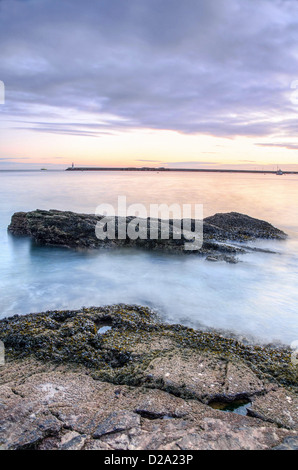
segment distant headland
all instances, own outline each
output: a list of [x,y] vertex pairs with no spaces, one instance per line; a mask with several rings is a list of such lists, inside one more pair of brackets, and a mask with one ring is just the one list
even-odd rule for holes
[[275,174],[279,175],[292,174],[298,174],[298,171],[294,171],[270,170],[258,170],[224,169],[208,169],[186,168],[177,168],[155,167],[75,167],[74,165],[68,168],[64,171],[124,171],[157,172],[192,172],[215,173],[228,173],[261,174]]

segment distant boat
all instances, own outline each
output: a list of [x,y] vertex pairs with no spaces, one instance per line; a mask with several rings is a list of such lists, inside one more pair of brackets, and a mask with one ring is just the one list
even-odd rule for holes
[[41,168],[41,171],[47,171],[47,169],[45,168]]
[[283,175],[284,174],[280,168],[276,173],[276,175]]

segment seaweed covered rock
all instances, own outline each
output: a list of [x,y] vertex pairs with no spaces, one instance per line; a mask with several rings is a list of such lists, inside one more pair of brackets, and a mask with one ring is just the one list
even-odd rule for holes
[[[183,363],[180,368],[183,374],[190,370],[190,364],[195,361],[199,369],[216,371],[217,367],[223,370],[219,383],[224,382],[224,376],[230,374],[231,368],[226,366],[230,361],[235,362],[243,361],[255,374],[272,382],[291,387],[297,387],[297,368],[291,361],[292,350],[288,348],[274,348],[255,345],[245,345],[233,338],[228,338],[212,332],[204,332],[179,325],[171,325],[160,322],[156,313],[149,308],[133,305],[118,304],[114,306],[85,308],[73,311],[56,311],[20,316],[16,315],[0,321],[0,339],[4,342],[7,356],[22,358],[33,354],[37,359],[59,363],[70,362],[82,364],[99,373],[106,374],[112,380],[122,380],[126,382],[141,380],[148,380],[148,368],[154,369],[153,364],[157,361],[162,361],[159,370],[169,368],[173,360],[173,371],[178,357]],[[249,377],[247,367],[242,375]],[[132,377],[127,373],[130,369],[132,373]]]
[[[286,238],[286,234],[266,222],[238,213],[217,214],[203,220],[203,242],[202,247],[194,250],[185,250],[185,242],[189,243],[189,233],[180,235],[181,221],[175,220],[169,220],[169,237],[165,240],[162,235],[162,221],[155,219],[143,219],[145,230],[141,237],[131,238],[127,235],[129,225],[133,223],[133,217],[114,217],[108,218],[115,226],[115,237],[111,239],[97,239],[95,230],[98,223],[102,221],[103,217],[99,216],[52,210],[48,211],[42,210],[37,210],[30,212],[18,212],[13,215],[8,230],[14,235],[29,236],[37,243],[44,245],[54,245],[75,248],[87,248],[91,249],[123,247],[138,247],[150,250],[159,250],[178,253],[197,253],[209,255],[217,255],[217,260],[226,260],[234,263],[233,255],[246,252],[249,247],[233,245],[233,241],[242,242],[259,238],[269,238],[281,240]],[[150,237],[150,225],[155,221],[158,225],[158,236],[154,239]],[[193,234],[198,230],[196,220],[189,220],[189,226]],[[125,228],[125,236],[118,237],[120,226]]]
[[[0,440],[0,447],[15,449],[23,448],[96,449],[246,449],[279,447],[285,439],[297,437],[297,368],[291,362],[291,350],[284,348],[277,349],[243,344],[235,339],[226,338],[218,334],[198,331],[186,327],[161,323],[155,313],[147,307],[120,305],[86,308],[76,311],[56,311],[12,317],[0,321],[0,339],[5,343],[6,365],[0,369],[0,427],[3,431]],[[213,403],[236,404],[240,399],[249,404],[246,417],[215,410]]]
[[204,219],[204,228],[205,234],[212,235],[216,238],[235,240],[245,240],[262,238],[269,239],[286,239],[286,234],[265,221],[254,218],[247,215],[234,212],[229,213],[219,213]]

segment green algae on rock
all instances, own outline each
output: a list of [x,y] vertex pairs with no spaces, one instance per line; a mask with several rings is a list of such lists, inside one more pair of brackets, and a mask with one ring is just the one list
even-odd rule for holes
[[[174,450],[217,449],[268,449],[281,446],[294,449],[298,439],[297,368],[291,362],[291,351],[286,348],[277,349],[243,344],[235,339],[224,337],[218,334],[198,331],[179,325],[163,324],[154,311],[144,307],[120,304],[114,306],[85,308],[75,311],[56,311],[12,317],[0,321],[0,338],[6,347],[6,365],[0,368],[0,392],[1,396],[0,417],[0,449],[40,449],[105,450],[170,449]],[[214,403],[229,404],[228,408],[233,409],[239,400],[251,403],[246,416],[214,410]]]
[[[163,377],[150,374],[150,366],[152,370],[157,362],[162,360],[164,368],[173,361],[173,367],[178,357],[184,367],[191,367],[201,361],[208,368],[217,367],[219,363],[226,373],[228,364],[240,364],[247,377],[249,371],[262,380],[297,389],[297,367],[291,363],[291,350],[287,348],[275,348],[256,345],[245,345],[236,339],[224,337],[215,333],[198,331],[179,325],[171,325],[160,322],[155,312],[145,307],[120,304],[115,306],[85,308],[75,311],[56,311],[12,317],[0,321],[0,339],[5,343],[7,357],[25,357],[32,355],[41,360],[59,363],[71,362],[84,365],[92,369],[94,374],[101,378],[117,383],[135,384],[144,383],[151,387],[153,381],[166,382]],[[160,387],[177,389],[176,393],[191,393],[181,386],[168,384]],[[111,326],[102,335],[101,331],[102,326]]]
[[[194,253],[209,256],[209,260],[219,261],[223,260],[232,263],[237,262],[236,255],[252,251],[251,247],[246,246],[242,243],[261,238],[283,240],[288,236],[267,222],[250,217],[246,215],[234,212],[230,213],[216,214],[203,220],[203,243],[201,248],[185,250],[185,242],[192,244],[181,230],[181,220],[169,220],[169,236],[165,239],[162,235],[161,220],[147,218],[143,220],[148,232],[141,238],[131,239],[128,235],[128,225],[133,222],[134,217],[110,217],[109,219],[115,226],[115,238],[102,240],[96,237],[96,226],[104,217],[86,214],[79,214],[68,211],[49,210],[51,211],[37,210],[29,212],[18,212],[13,215],[8,230],[11,234],[21,236],[30,236],[36,243],[44,245],[61,246],[78,249],[92,249],[126,247],[133,247],[171,253]],[[153,220],[158,224],[158,235],[156,239],[150,238],[150,227]],[[196,233],[197,221],[188,219],[192,234]],[[118,237],[118,230],[120,226],[125,228],[126,237]],[[253,248],[254,251],[267,252],[263,249]],[[232,242],[241,242],[243,246],[239,246]]]

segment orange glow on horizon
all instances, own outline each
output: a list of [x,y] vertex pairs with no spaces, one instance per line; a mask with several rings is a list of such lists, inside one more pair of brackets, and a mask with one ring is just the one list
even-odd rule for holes
[[261,146],[262,140],[248,137],[224,138],[206,135],[183,134],[175,131],[146,129],[142,130],[138,129],[107,134],[103,134],[97,137],[36,132],[28,130],[19,130],[18,140],[13,139],[13,130],[8,128],[5,133],[1,142],[1,160],[24,165],[50,165],[58,168],[71,166],[72,162],[77,166],[120,167],[145,167],[200,168],[242,167],[253,168],[270,167],[271,170],[277,166],[297,169],[296,151],[278,147]]

